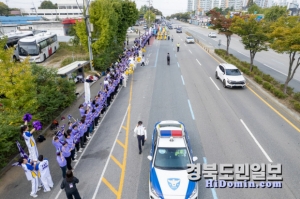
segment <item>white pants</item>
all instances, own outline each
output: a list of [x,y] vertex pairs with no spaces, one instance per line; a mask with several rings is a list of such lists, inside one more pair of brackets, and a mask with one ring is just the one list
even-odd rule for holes
[[128,75],[124,76],[124,78],[122,82],[123,86],[126,87],[128,76],[126,76]]
[[50,191],[50,187],[53,187],[53,183],[51,175],[47,175],[45,176],[41,176],[41,180],[45,191]]
[[31,180],[32,189],[31,194],[32,195],[36,194],[38,189],[38,183],[39,185],[38,181],[38,177],[33,178],[35,177],[33,177]]
[[29,152],[29,158],[34,161],[37,161],[38,157],[38,151],[36,146],[32,147],[30,147],[28,148]]

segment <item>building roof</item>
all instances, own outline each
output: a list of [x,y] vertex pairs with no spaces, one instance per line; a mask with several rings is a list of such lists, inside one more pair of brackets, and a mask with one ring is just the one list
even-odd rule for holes
[[14,24],[18,25],[23,24],[32,24],[32,21],[38,21],[42,20],[42,17],[38,16],[0,16],[0,22],[3,24]]
[[88,61],[76,61],[74,62],[73,62],[70,64],[63,67],[59,69],[58,70],[57,74],[60,75],[66,75],[73,72],[74,71],[86,65],[87,63],[88,65]]

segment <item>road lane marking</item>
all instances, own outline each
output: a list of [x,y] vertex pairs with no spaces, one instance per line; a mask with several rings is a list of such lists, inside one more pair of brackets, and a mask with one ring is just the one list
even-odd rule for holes
[[192,54],[191,50],[188,51]]
[[[117,193],[117,199],[121,199],[124,182],[125,173],[126,169],[127,160],[128,144],[128,138],[130,123],[131,102],[132,96],[133,76],[132,74],[132,76],[130,90],[130,94],[129,98],[128,107],[125,114],[121,124],[117,135],[109,155],[108,157],[111,157],[113,151],[116,143],[118,139],[119,133],[126,118],[127,116],[126,131],[125,139],[124,150],[123,161],[122,163],[123,167],[121,170],[121,174],[119,186]],[[105,165],[100,178],[98,182],[97,186],[93,195],[92,199],[96,199],[96,196],[98,192],[102,181],[105,180],[104,175],[108,165],[110,158],[108,158]],[[113,189],[109,187],[111,190],[112,191],[115,193]]]
[[159,51],[160,48],[158,47],[157,53],[156,56],[155,66],[154,67],[158,66],[157,65],[157,63]]
[[111,158],[122,170],[123,166],[113,155],[112,156],[111,154]]
[[300,129],[297,127],[290,121],[285,117],[278,111],[274,108],[267,102],[261,97],[253,90],[248,86],[246,87],[251,91],[262,101],[272,110],[276,113],[284,120],[290,125],[297,131],[300,133]]
[[179,69],[180,67],[180,66],[178,62],[177,62]]
[[103,178],[102,180],[104,184],[106,184],[107,187],[116,195],[118,195],[118,193],[116,189],[105,179],[107,178]]
[[119,140],[117,140],[117,142],[121,147],[125,148],[125,145]]
[[[212,196],[213,194],[213,199],[218,199],[216,192],[214,188],[211,188]],[[207,161],[205,157],[203,157],[203,160],[204,164],[207,164]]]
[[[84,148],[82,153],[78,159],[78,160],[74,166],[73,169],[74,167],[74,172],[76,172],[76,170],[75,170],[81,159],[84,155],[86,151],[86,150],[94,137],[96,137],[93,135],[95,135],[97,131],[100,127],[105,118],[109,111],[115,101],[115,99],[111,104],[107,110],[105,114],[101,120],[98,126],[98,127],[95,128],[95,132],[92,136],[92,137],[87,144],[85,148]],[[60,195],[62,191],[62,189],[60,189],[55,198],[55,199],[59,199],[58,198]],[[115,98],[116,99],[119,94],[119,92],[118,92]],[[121,86],[121,88],[120,91],[122,88]]]
[[216,84],[211,77],[209,77],[210,79],[218,90],[220,90]]
[[284,65],[284,64],[278,61],[274,60],[271,60],[282,65]]
[[185,85],[185,84],[182,74],[181,77],[183,85]]
[[186,46],[186,43],[183,44]]
[[195,120],[194,114],[192,108],[191,104],[189,99],[188,98],[188,102],[190,110],[193,120]]
[[258,146],[262,152],[266,157],[268,160],[268,161],[272,163],[273,162],[266,152],[254,136],[246,125],[242,119],[240,119],[241,122],[244,126],[255,142]]
[[265,66],[271,68],[271,69],[276,71],[286,76],[288,75],[284,73],[279,71],[280,70],[277,70],[271,67],[266,64],[264,64]]
[[196,61],[197,61],[200,66],[201,64],[198,60],[197,58]]
[[243,53],[239,51],[237,52],[247,57],[248,57],[250,56],[246,55]]
[[206,40],[201,37],[199,38],[206,42]]
[[126,130],[126,127],[124,126],[121,127],[125,130]]

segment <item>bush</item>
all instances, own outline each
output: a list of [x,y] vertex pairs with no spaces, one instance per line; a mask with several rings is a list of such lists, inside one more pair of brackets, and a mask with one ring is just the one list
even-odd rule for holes
[[277,97],[281,99],[283,99],[287,97],[281,90],[275,89],[273,90],[273,94]]
[[272,78],[269,74],[263,74],[263,80],[264,80],[268,82],[272,82],[274,80],[273,76]]
[[300,102],[300,92],[294,93],[294,96],[293,97],[295,100]]
[[257,83],[262,84],[263,82],[262,78],[259,76],[255,75],[254,78],[254,79]]
[[270,90],[272,87],[272,86],[269,82],[264,82],[263,84],[263,88],[268,89],[266,90]]
[[300,103],[296,101],[295,101],[293,105],[294,105],[294,109],[299,112],[300,112]]
[[[286,91],[288,95],[292,95],[293,93],[294,88],[292,88],[288,86],[287,89],[287,91]],[[280,88],[283,92],[284,88],[284,84],[280,84]]]

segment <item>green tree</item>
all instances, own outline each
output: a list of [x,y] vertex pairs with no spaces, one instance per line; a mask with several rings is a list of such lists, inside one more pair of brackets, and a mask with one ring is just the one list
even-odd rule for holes
[[222,15],[218,12],[214,10],[210,10],[209,13],[211,15],[211,19],[212,29],[217,30],[218,30],[219,34],[224,34],[226,37],[227,44],[226,46],[226,50],[228,56],[229,51],[229,47],[231,39],[231,37],[233,33],[230,29],[232,23],[232,19],[230,18],[226,18],[226,17]]
[[155,21],[156,17],[156,16],[153,12],[149,10],[149,11],[146,12],[144,16],[144,18],[147,22],[148,26],[148,28],[151,24],[152,23]]
[[139,11],[139,14],[142,15],[144,15],[148,10],[148,6],[147,5],[143,5],[143,7],[142,5]]
[[251,14],[262,14],[263,10],[261,7],[260,7],[255,3],[254,3],[249,7],[248,8],[248,13]]
[[5,16],[7,16],[9,13],[9,7],[5,4],[2,2],[0,2],[0,15]]
[[254,0],[248,0],[247,4],[247,8],[251,7],[254,3],[255,5]]
[[252,71],[254,58],[257,52],[264,51],[268,50],[268,47],[266,43],[268,41],[268,37],[264,31],[264,20],[260,20],[260,21],[256,20],[256,15],[253,15],[249,16],[249,15],[245,17],[234,16],[230,30],[240,36],[244,45],[245,49],[250,51],[250,71]]
[[289,55],[289,63],[287,77],[284,86],[284,93],[286,93],[288,85],[289,82],[293,79],[294,75],[300,64],[300,57],[296,57],[297,53],[298,55],[300,51],[300,29],[299,16],[283,16],[285,17],[281,17],[275,22],[271,25],[271,32],[269,35],[271,42],[270,47],[274,50],[279,53],[285,53]]
[[58,9],[57,4],[53,4],[52,1],[44,0],[41,4],[39,8],[40,9],[57,9],[57,7]]
[[80,40],[77,34],[76,33],[75,27],[74,26],[76,25],[71,25],[68,33],[70,36],[74,36],[72,37],[74,38],[70,39],[71,44],[74,46],[78,46],[80,44]]
[[266,21],[273,22],[275,21],[282,16],[287,16],[287,7],[277,6],[273,6],[269,8],[266,8],[264,11],[264,18]]

